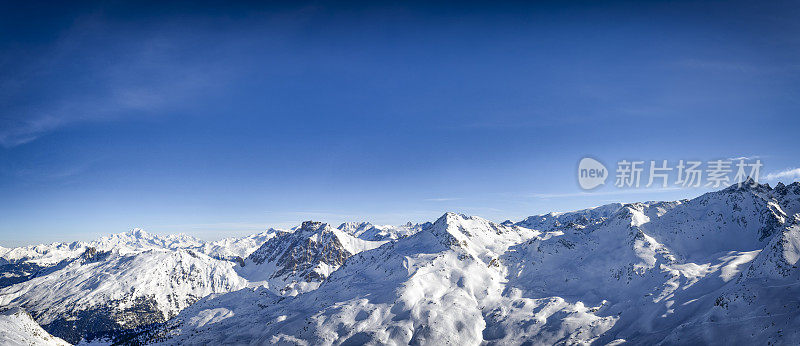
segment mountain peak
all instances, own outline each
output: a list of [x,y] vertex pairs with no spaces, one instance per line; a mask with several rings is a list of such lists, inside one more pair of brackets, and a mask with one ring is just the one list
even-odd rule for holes
[[125,234],[135,238],[139,238],[140,239],[148,237],[149,235],[146,231],[141,228],[134,228],[125,233]]
[[476,234],[473,230],[487,228],[492,228],[495,233],[498,226],[484,219],[477,217],[469,216],[452,212],[447,212],[433,223],[432,226],[427,229],[444,243],[451,245],[457,244],[462,241],[468,238],[473,238]]
[[301,225],[298,229],[299,230],[310,232],[315,232],[322,231],[331,227],[326,223],[315,221],[307,220],[309,221],[303,221]]
[[800,182],[797,182],[797,181],[785,186],[783,183],[779,182],[776,185],[774,189],[775,192],[782,195],[786,195],[788,193],[792,193],[798,195],[800,195]]
[[763,184],[759,183],[750,177],[749,176],[746,180],[741,183],[735,183],[721,191],[729,192],[736,191],[748,191],[767,192],[773,189],[766,183]]
[[433,223],[436,224],[441,222],[446,223],[456,222],[462,220],[468,220],[472,218],[471,216],[466,216],[468,215],[452,212],[447,212],[444,214],[438,219]]
[[371,226],[373,225],[369,222],[345,222],[341,224],[337,228],[341,230],[352,229],[356,229],[358,228]]
[[344,232],[352,235],[358,237],[366,231],[375,226],[369,222],[344,222],[340,226],[336,228]]

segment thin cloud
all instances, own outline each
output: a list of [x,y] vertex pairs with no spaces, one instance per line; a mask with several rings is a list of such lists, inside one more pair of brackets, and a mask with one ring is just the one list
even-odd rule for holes
[[[0,105],[6,105],[8,115],[0,127],[0,147],[11,148],[29,143],[47,134],[77,123],[109,121],[162,114],[168,111],[185,106],[187,100],[200,96],[211,87],[218,86],[225,83],[224,73],[231,72],[208,61],[193,62],[182,59],[175,48],[180,45],[180,37],[132,38],[124,43],[109,42],[112,38],[98,34],[108,27],[104,23],[90,20],[72,27],[45,55],[28,63],[20,60],[17,72],[0,85]],[[44,88],[48,91],[42,95],[39,90],[53,80],[66,80],[76,79],[85,83],[75,83],[75,88]],[[85,55],[88,47],[108,44],[109,48],[101,58]],[[16,104],[14,100],[26,97],[18,97],[4,100],[2,95],[26,95],[36,93],[35,102]],[[85,61],[80,70],[73,70],[63,68],[72,61]]]
[[637,189],[613,191],[591,192],[562,193],[561,194],[543,193],[530,194],[529,197],[543,199],[563,198],[587,196],[598,196],[621,195],[637,194],[658,193],[682,190],[678,187],[671,187],[667,188],[647,189]]
[[772,172],[766,175],[764,178],[765,181],[772,181],[790,179],[796,181],[800,180],[800,168],[791,168],[780,171]]
[[450,197],[446,197],[444,198],[429,198],[425,199],[425,201],[440,202],[451,201],[460,200],[463,198]]
[[759,159],[762,157],[760,156],[742,156],[740,157],[735,157],[727,158],[727,160],[732,161],[738,161],[742,160],[746,161],[750,161],[754,160]]
[[703,60],[697,59],[689,59],[676,62],[673,66],[684,68],[733,72],[757,74],[785,73],[790,72],[795,72],[800,70],[800,64],[792,63],[760,64],[744,61]]

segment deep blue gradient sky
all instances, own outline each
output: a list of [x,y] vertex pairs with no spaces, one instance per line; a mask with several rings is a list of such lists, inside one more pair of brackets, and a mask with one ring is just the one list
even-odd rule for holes
[[762,4],[757,2],[543,3],[523,5],[381,3],[338,5],[317,2],[261,5],[135,5],[119,2],[48,5],[4,5],[0,15],[0,246],[93,238],[138,227],[157,233],[183,232],[210,239],[256,232],[270,226],[287,227],[309,218],[334,223],[363,220],[393,224],[431,220],[450,210],[502,221],[550,211],[573,210],[615,201],[678,199],[699,195],[704,189],[622,192],[607,186],[591,194],[581,194],[575,179],[576,162],[586,154],[612,164],[621,159],[712,159],[757,155],[764,163],[764,174],[800,167],[798,139],[800,131],[800,2]]

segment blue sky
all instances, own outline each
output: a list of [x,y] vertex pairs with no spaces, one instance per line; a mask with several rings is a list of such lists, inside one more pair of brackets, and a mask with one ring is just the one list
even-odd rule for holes
[[[480,4],[353,3],[345,6],[319,2],[260,5],[134,5],[122,2],[30,6],[5,4],[0,19],[0,246],[93,238],[138,227],[157,233],[183,232],[208,239],[247,234],[271,227],[288,227],[307,219],[331,222],[366,220],[383,224],[426,221],[452,210],[500,221],[546,212],[578,209],[616,201],[677,199],[697,196],[707,189],[621,191],[607,185],[587,195],[577,187],[575,168],[579,159],[588,154],[610,165],[621,159],[662,160],[760,157],[763,174],[784,172],[800,166],[797,145],[800,103],[800,4],[794,1],[768,4],[707,2]],[[791,182],[797,175],[785,174],[780,179]]]

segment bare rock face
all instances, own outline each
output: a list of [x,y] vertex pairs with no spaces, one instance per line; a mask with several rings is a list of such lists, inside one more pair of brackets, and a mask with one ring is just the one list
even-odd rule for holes
[[325,223],[310,221],[305,221],[298,227],[290,231],[276,233],[275,237],[265,243],[245,260],[244,265],[239,271],[243,276],[254,281],[263,280],[279,294],[298,294],[315,288],[335,270],[345,263],[346,259],[361,251],[379,246],[385,243],[361,240],[346,232],[331,227]]
[[324,274],[312,270],[321,263],[337,267],[343,264],[345,260],[354,254],[347,251],[334,233],[329,225],[321,222],[307,221],[302,223],[301,227],[293,232],[285,232],[268,242],[249,256],[253,263],[259,265],[265,262],[274,262],[277,269],[270,277],[275,278],[289,276],[295,276],[308,281],[320,281],[325,279]]
[[82,254],[80,258],[83,263],[91,263],[101,261],[108,257],[111,253],[111,251],[101,251],[94,247],[87,247],[83,254]]

